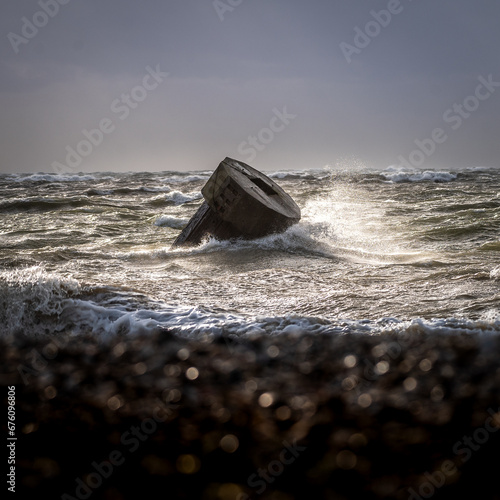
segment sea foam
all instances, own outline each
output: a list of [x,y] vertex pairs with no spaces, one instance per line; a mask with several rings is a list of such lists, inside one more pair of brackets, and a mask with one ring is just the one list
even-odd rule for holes
[[390,167],[382,172],[380,174],[384,179],[392,183],[411,182],[449,182],[454,180],[457,178],[457,174],[452,172],[428,170],[423,171],[402,169]]
[[175,205],[180,205],[201,199],[203,197],[201,192],[197,192],[185,193],[176,190],[170,192],[162,198],[164,201],[169,202]]
[[186,225],[188,223],[189,219],[178,217],[166,215],[162,215],[155,220],[154,225],[161,227],[169,227],[175,229],[183,229]]
[[96,180],[96,177],[91,175],[77,174],[70,175],[68,174],[58,174],[36,173],[38,174],[26,175],[21,175],[15,176],[13,180],[16,182],[70,182],[89,181]]

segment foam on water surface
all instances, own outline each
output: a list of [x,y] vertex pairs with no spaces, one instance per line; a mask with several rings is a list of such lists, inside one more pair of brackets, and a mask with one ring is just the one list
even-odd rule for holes
[[38,173],[36,174],[29,174],[13,175],[13,180],[16,182],[74,182],[93,181],[97,179],[94,175],[84,174],[58,174]]
[[0,277],[0,320],[2,335],[63,335],[94,334],[104,339],[112,335],[134,335],[163,330],[166,335],[176,335],[193,338],[203,335],[234,337],[259,334],[273,335],[288,334],[323,334],[414,335],[418,334],[429,335],[437,334],[456,335],[488,335],[500,333],[500,313],[494,309],[486,312],[482,319],[450,318],[400,320],[396,318],[366,319],[337,319],[289,314],[284,316],[255,316],[197,306],[170,304],[148,298],[127,290],[121,290],[108,287],[100,288],[84,287],[75,280],[45,272],[40,266],[19,271],[1,272]]
[[308,333],[413,334],[453,333],[478,335],[498,333],[498,235],[500,179],[496,170],[482,168],[448,171],[386,169],[377,171],[359,168],[355,171],[326,169],[294,171],[282,170],[271,174],[298,203],[303,215],[301,222],[283,233],[252,240],[219,241],[210,237],[194,248],[171,249],[172,242],[197,209],[202,197],[200,191],[211,172],[56,174],[0,175],[2,222],[0,234],[0,333],[7,335],[95,334],[103,337],[165,330],[165,334],[188,336],[242,336],[254,334]]
[[405,182],[450,182],[456,179],[458,174],[453,172],[447,171],[423,170],[425,171],[417,170],[411,170],[403,168],[393,167],[389,167],[379,175],[388,181],[396,183]]

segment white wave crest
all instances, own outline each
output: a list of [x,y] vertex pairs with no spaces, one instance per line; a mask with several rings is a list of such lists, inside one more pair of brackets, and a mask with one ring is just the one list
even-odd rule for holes
[[72,175],[58,174],[52,174],[39,173],[26,176],[19,176],[13,179],[16,182],[37,182],[41,181],[50,182],[72,182],[87,181],[96,180],[96,177],[91,175],[77,174]]
[[179,191],[172,191],[167,194],[163,199],[176,205],[181,205],[190,202],[198,200],[202,198],[201,192],[184,193]]
[[158,193],[156,192],[163,193],[167,193],[172,191],[172,189],[168,186],[162,186],[158,187],[142,187],[137,189],[144,192],[145,192]]
[[183,229],[186,225],[190,219],[177,217],[166,215],[162,215],[155,220],[154,225],[162,227],[169,227],[175,229]]
[[500,265],[495,267],[490,271],[490,278],[494,280],[500,280]]
[[189,305],[171,305],[128,291],[102,287],[98,289],[84,289],[74,280],[45,272],[40,266],[21,270],[0,273],[0,332],[4,335],[95,335],[103,339],[122,334],[133,335],[164,331],[183,337],[196,338],[202,335],[243,337],[258,334],[272,335],[287,334],[344,334],[414,336],[419,335],[471,335],[483,338],[500,334],[500,318],[497,311],[490,311],[484,318],[473,320],[462,318],[439,318],[430,320],[419,318],[404,321],[393,318],[382,318],[377,320],[310,317],[291,314],[283,316],[253,316]]
[[39,266],[11,271],[0,272],[0,331],[5,335],[20,333],[28,334],[33,333],[55,333],[56,327],[52,321],[46,321],[50,317],[58,317],[63,311],[67,303],[68,297],[79,292],[80,288],[77,281],[45,272],[43,268]]
[[457,174],[452,172],[428,170],[422,171],[395,168],[390,166],[389,168],[379,174],[388,181],[393,183],[412,182],[449,182],[454,180],[457,178]]

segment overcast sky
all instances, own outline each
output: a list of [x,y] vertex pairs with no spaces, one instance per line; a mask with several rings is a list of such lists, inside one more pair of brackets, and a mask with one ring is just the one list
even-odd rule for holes
[[227,155],[264,170],[315,168],[331,165],[349,168],[360,164],[377,168],[404,163],[425,168],[444,168],[500,165],[500,1],[485,0],[143,0],[3,0],[0,9],[0,172],[211,170]]

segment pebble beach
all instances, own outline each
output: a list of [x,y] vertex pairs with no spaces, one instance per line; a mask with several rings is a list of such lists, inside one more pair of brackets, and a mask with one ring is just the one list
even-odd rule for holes
[[4,384],[17,386],[17,491],[22,499],[40,495],[52,498],[99,498],[113,500],[133,498],[159,498],[241,500],[251,498],[285,500],[298,498],[357,499],[479,498],[500,499],[497,477],[500,418],[499,398],[500,372],[497,361],[500,350],[499,336],[455,335],[314,335],[301,334],[259,335],[242,338],[206,336],[196,340],[183,339],[163,330],[143,336],[118,336],[105,342],[92,336],[39,338],[18,336],[13,342],[0,339]]

